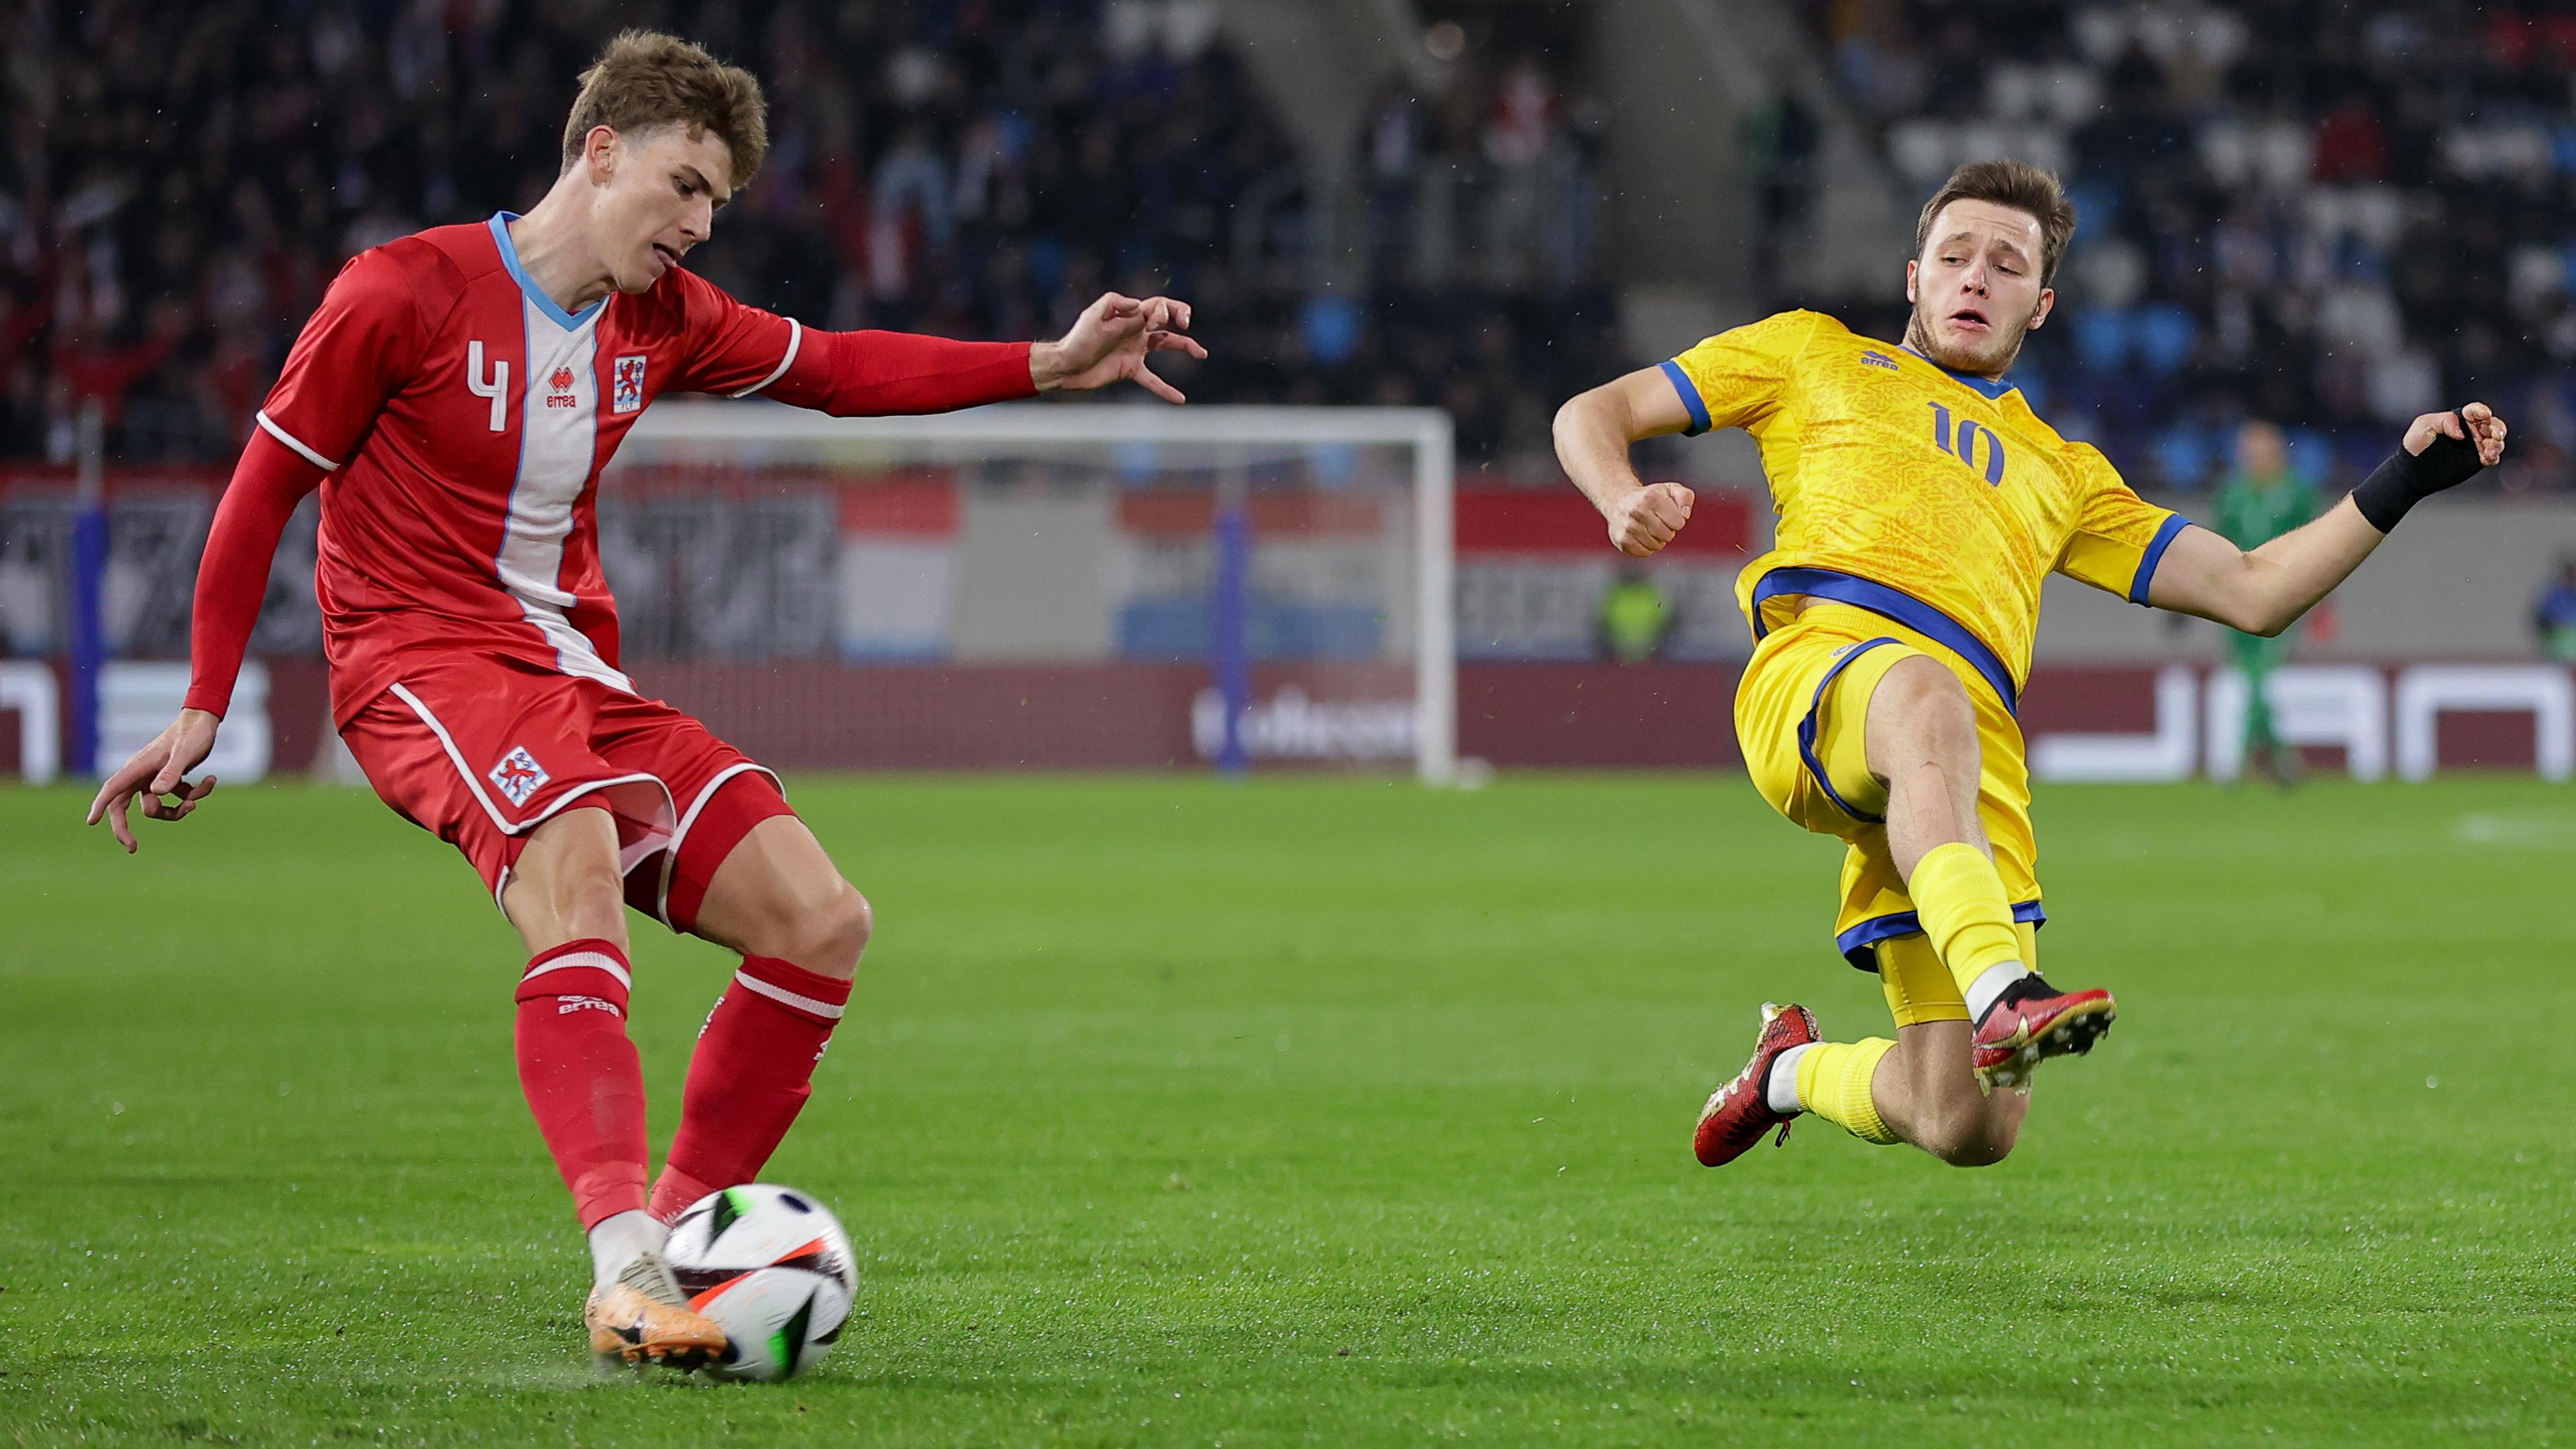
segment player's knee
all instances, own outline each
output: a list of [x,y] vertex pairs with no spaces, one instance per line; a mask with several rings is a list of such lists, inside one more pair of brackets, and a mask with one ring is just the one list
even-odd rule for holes
[[1994,1099],[1978,1094],[1945,1104],[1924,1126],[1920,1145],[1946,1164],[1961,1167],[1993,1166],[2006,1158],[2018,1140],[2019,1113],[1997,1110]]
[[845,882],[840,882],[831,902],[824,910],[821,925],[832,955],[826,974],[852,976],[873,932],[873,906],[859,891]]
[[762,954],[773,954],[822,975],[846,979],[853,977],[873,929],[873,908],[864,896],[848,883],[835,877],[830,887],[813,899],[799,901],[784,907],[775,923],[779,949]]
[[1983,1167],[1999,1164],[2009,1155],[2017,1140],[2017,1128],[1976,1124],[1965,1127],[1949,1138],[1935,1153],[1945,1164],[1957,1167]]

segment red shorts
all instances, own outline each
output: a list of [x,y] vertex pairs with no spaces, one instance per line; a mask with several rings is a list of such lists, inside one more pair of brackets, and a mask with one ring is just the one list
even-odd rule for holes
[[670,705],[518,661],[470,654],[421,663],[359,711],[339,732],[379,797],[407,818],[460,848],[499,901],[530,831],[568,807],[606,806],[617,823],[627,902],[678,931],[689,931],[716,868],[754,825],[771,816],[791,814],[773,774]]

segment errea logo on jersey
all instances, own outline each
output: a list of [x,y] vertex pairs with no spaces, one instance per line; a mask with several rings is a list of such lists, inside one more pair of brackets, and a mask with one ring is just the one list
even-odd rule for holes
[[580,402],[574,391],[576,374],[568,367],[558,367],[549,378],[549,392],[546,402],[547,408],[577,408]]
[[523,807],[551,777],[522,745],[515,747],[493,768],[488,777],[514,807]]
[[624,355],[616,358],[613,365],[613,382],[611,400],[611,413],[626,413],[638,411],[643,404],[647,357],[643,355]]

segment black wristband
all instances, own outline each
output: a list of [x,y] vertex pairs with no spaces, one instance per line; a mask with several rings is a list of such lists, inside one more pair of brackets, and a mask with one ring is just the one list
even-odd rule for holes
[[2367,522],[2386,535],[2415,503],[2467,480],[2484,467],[2474,443],[2437,433],[2421,454],[2408,454],[2401,445],[2350,496]]

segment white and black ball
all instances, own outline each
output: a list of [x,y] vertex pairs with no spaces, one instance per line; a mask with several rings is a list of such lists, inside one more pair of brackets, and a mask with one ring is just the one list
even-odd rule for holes
[[752,1184],[728,1188],[693,1203],[674,1223],[665,1252],[666,1261],[695,1311],[716,1322],[728,1336],[727,1351],[708,1371],[720,1378],[776,1382],[813,1369],[829,1353],[851,1314],[857,1283],[855,1257],[839,1222],[811,1196],[778,1185]]

